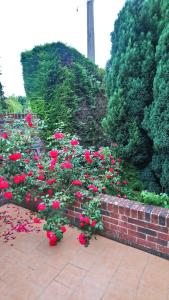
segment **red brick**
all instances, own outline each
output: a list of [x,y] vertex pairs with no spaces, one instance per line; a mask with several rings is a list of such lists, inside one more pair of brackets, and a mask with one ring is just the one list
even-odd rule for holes
[[119,210],[118,208],[119,214],[124,215],[125,211],[124,207],[120,206],[119,205]]
[[157,214],[151,214],[151,222],[155,224],[158,224],[158,221],[159,219]]
[[110,212],[110,217],[117,219],[121,218],[120,217],[119,214],[112,212]]
[[118,206],[113,204],[112,205],[112,209],[113,213],[117,213],[118,215]]
[[123,215],[121,215],[120,217],[120,221],[121,220],[125,222],[128,222],[128,217]]
[[128,229],[128,235],[137,237],[138,238],[146,239],[146,235],[142,233],[139,233],[139,232]]
[[110,217],[104,216],[102,218],[104,223],[104,221],[105,221],[110,223],[118,225],[118,220]]
[[105,223],[103,224],[104,226],[104,230],[105,228],[107,232],[107,229],[109,232],[111,228],[111,224],[107,222],[103,222]]
[[140,238],[137,238],[137,244],[141,245],[147,248],[150,248],[156,250],[157,248],[157,244],[153,242],[148,241]]
[[160,226],[155,224],[149,223],[148,225],[147,223],[147,228],[149,228],[160,232],[167,233],[169,232],[169,229],[166,227]]
[[138,219],[140,220],[144,220],[145,219],[145,215],[144,211],[138,211]]
[[127,207],[125,209],[125,216],[130,216],[130,209],[131,208]]
[[128,222],[133,224],[141,226],[146,228],[148,223],[143,221],[131,218],[128,218]]
[[126,228],[119,226],[119,232],[127,234],[127,228]]
[[112,203],[108,203],[108,211],[112,211],[113,209],[113,204]]
[[169,254],[169,248],[158,245],[157,248],[160,252],[167,254]]
[[166,240],[164,241],[169,241],[169,234],[166,234],[158,232],[158,235],[157,235],[159,239]]
[[133,209],[131,209],[130,213],[130,217],[137,219],[138,219],[138,214],[137,210]]
[[136,244],[137,238],[133,236],[126,234],[120,233],[120,235],[119,235],[122,240],[123,238],[123,240],[132,242]]

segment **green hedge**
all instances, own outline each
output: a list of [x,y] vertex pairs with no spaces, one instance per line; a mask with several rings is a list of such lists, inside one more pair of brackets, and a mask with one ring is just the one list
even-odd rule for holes
[[89,145],[100,144],[103,140],[103,135],[101,121],[105,115],[107,104],[104,85],[104,71],[100,69],[76,50],[72,48],[68,47],[61,43],[53,43],[42,46],[36,46],[33,50],[22,53],[21,58],[25,88],[27,97],[30,102],[33,111],[46,121],[48,128],[47,135],[51,134],[52,130],[58,126],[62,126],[64,130],[70,133],[76,133],[81,139],[83,144]]

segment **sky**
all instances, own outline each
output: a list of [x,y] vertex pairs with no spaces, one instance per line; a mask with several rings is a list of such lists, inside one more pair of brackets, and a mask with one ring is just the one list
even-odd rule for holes
[[[0,26],[1,30],[0,41],[0,70],[2,74],[0,78],[6,96],[13,95],[25,95],[22,73],[22,67],[20,61],[20,53],[26,50],[31,50],[34,46],[48,43],[61,41],[67,45],[73,47],[86,56],[87,50],[87,11],[86,4],[87,0],[0,0]],[[126,0],[94,0],[95,45],[96,53],[96,64],[103,68],[110,57],[111,43],[110,34],[113,30],[114,23]]]

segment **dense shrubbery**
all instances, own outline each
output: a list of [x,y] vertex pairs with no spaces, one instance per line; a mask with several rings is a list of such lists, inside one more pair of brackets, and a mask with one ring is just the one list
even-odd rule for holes
[[168,74],[169,62],[169,28],[168,24],[169,8],[169,2],[166,0],[161,1],[157,0],[128,0],[120,13],[118,18],[115,24],[115,28],[112,34],[112,56],[107,65],[106,78],[107,92],[109,99],[108,110],[107,115],[103,122],[104,127],[112,139],[118,143],[121,147],[120,152],[122,156],[132,162],[141,171],[142,179],[146,187],[151,191],[164,191],[169,193],[169,140],[168,136],[169,110],[169,78]]
[[82,143],[86,145],[99,145],[103,139],[103,134],[101,125],[101,121],[106,112],[107,104],[105,93],[103,80],[104,72],[73,48],[68,47],[61,43],[54,43],[36,47],[31,51],[24,52],[21,59],[26,93],[31,105],[32,110],[48,124],[48,130],[46,130],[45,135],[49,136],[54,129],[62,124],[64,131],[71,133],[76,133],[80,138]]

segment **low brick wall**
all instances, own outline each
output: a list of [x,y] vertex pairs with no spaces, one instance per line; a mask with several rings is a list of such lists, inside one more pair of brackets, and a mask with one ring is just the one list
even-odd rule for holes
[[[169,259],[169,210],[153,206],[147,205],[142,205],[141,203],[109,196],[101,196],[102,202],[102,217],[105,230],[102,235],[109,238],[129,245],[140,249]],[[83,204],[81,202],[77,202],[73,207],[69,207],[66,212],[71,219],[73,223],[78,225],[79,221],[79,216],[82,211]]]

